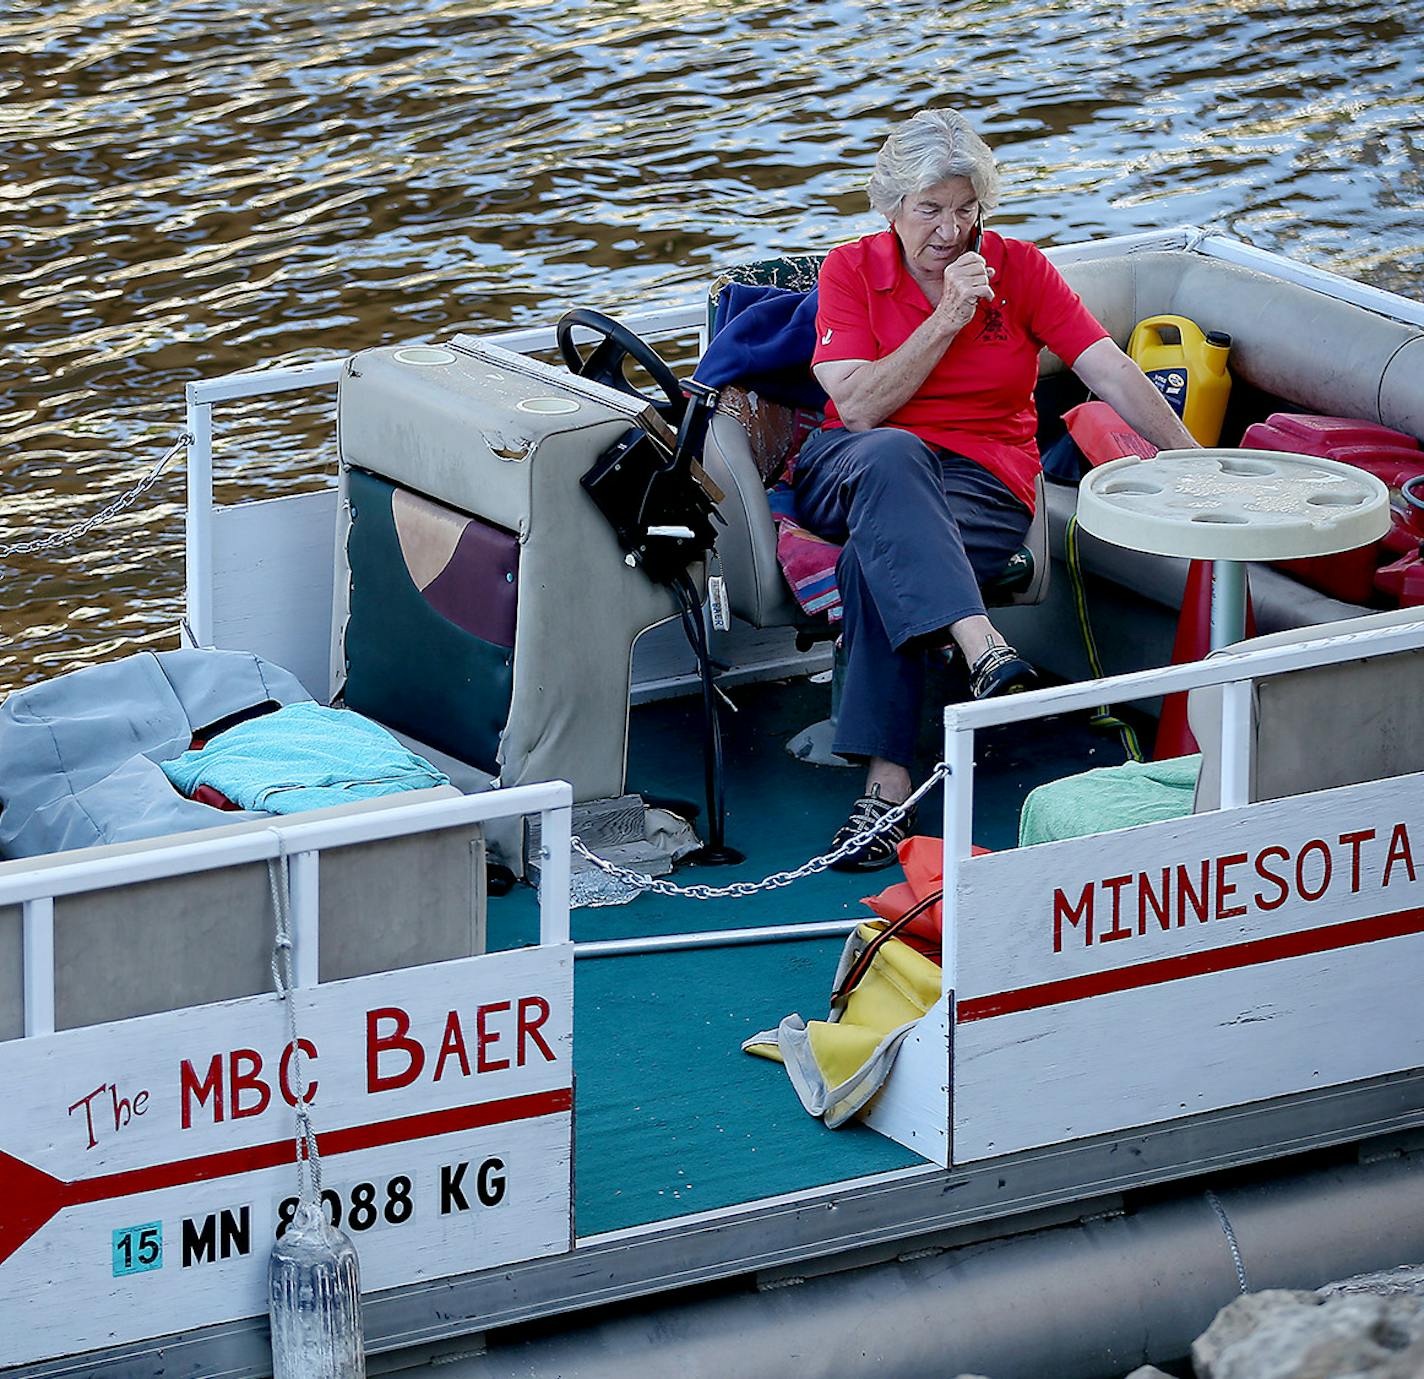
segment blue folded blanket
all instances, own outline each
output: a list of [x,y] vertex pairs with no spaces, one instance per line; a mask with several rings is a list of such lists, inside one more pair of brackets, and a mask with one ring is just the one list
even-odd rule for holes
[[200,784],[212,787],[243,808],[288,814],[449,783],[448,777],[400,744],[388,731],[353,711],[325,708],[313,703],[296,703],[226,730],[204,746],[160,765],[179,792],[190,796]]
[[712,339],[693,377],[715,388],[737,383],[783,405],[824,411],[828,398],[809,369],[816,342],[817,290],[799,292],[767,286],[729,283],[719,297]]

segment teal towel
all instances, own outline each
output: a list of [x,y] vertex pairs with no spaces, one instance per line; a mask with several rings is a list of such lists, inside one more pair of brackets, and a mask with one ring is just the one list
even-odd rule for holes
[[400,744],[389,732],[354,711],[325,708],[313,703],[297,703],[235,726],[212,739],[206,746],[160,765],[179,792],[189,797],[199,785],[209,785],[244,809],[289,814],[450,783],[446,776]]
[[1161,761],[1136,762],[1096,769],[1050,782],[1029,792],[1020,815],[1019,845],[1023,846],[1083,836],[1191,815],[1201,760],[1200,753]]

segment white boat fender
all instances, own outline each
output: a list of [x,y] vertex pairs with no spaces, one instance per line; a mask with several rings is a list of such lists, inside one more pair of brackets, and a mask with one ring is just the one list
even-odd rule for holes
[[269,1264],[269,1311],[274,1379],[364,1379],[366,1373],[360,1318],[359,1272],[355,1249],[347,1236],[328,1222],[319,1198],[303,1197],[297,1205],[291,1222],[274,1245]]

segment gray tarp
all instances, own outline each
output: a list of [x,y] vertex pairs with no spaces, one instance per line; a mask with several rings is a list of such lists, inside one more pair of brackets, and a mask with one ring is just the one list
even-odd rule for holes
[[81,669],[11,694],[0,707],[0,857],[8,859],[145,838],[265,816],[246,812],[216,814],[210,806],[183,799],[156,763],[177,757],[189,747],[195,730],[269,700],[282,705],[311,699],[292,674],[247,652],[190,649],[160,653],[141,653],[110,664]]

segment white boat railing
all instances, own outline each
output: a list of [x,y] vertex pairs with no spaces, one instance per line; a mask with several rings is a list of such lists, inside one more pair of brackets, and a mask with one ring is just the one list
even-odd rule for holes
[[1018,695],[946,706],[944,759],[950,768],[944,795],[943,921],[944,947],[943,983],[946,993],[955,987],[956,909],[960,865],[971,856],[974,797],[973,767],[975,733],[981,729],[1048,718],[1060,714],[1211,687],[1222,688],[1220,740],[1217,749],[1220,767],[1220,811],[1238,810],[1248,805],[1252,742],[1251,730],[1252,688],[1256,680],[1300,670],[1424,649],[1424,614],[1417,621],[1330,636],[1323,627],[1320,639],[1220,655],[1189,664],[1147,670],[1036,690]]
[[55,1032],[54,906],[58,898],[249,863],[288,859],[295,985],[318,985],[320,852],[460,826],[539,813],[544,856],[539,879],[540,946],[568,943],[572,788],[567,782],[555,781],[318,820],[276,819],[267,827],[216,839],[192,839],[124,854],[38,867],[0,876],[0,906],[22,906],[24,1032],[27,1037]]
[[[213,644],[214,541],[213,536],[213,468],[214,408],[219,404],[336,386],[351,356],[342,356],[306,364],[240,372],[192,382],[185,386],[185,424],[187,432],[185,554],[186,588],[184,625],[189,643],[200,647]],[[648,340],[702,331],[705,317],[697,306],[687,306],[622,314],[620,320]],[[522,353],[534,353],[556,347],[553,326],[491,333],[483,338],[494,344]],[[593,333],[577,327],[575,341],[596,339]]]
[[[1219,685],[1223,692],[1221,740],[1221,810],[1246,805],[1250,766],[1251,689],[1255,680],[1288,672],[1424,648],[1424,616],[1416,623],[1322,638],[1288,646],[1237,653],[1204,661],[1051,687],[1016,696],[946,706],[945,762],[950,766],[944,796],[945,990],[951,990],[954,981],[953,902],[960,860],[971,856],[974,734],[980,729]],[[644,955],[711,947],[822,939],[845,936],[866,920],[861,918],[781,924],[739,929],[674,933],[576,944],[575,955],[578,959]]]

